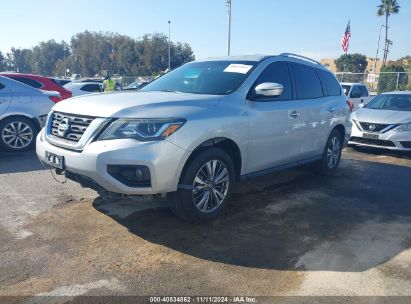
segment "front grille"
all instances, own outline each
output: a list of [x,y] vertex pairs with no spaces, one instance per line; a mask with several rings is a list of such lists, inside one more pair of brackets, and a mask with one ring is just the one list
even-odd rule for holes
[[[360,125],[363,130],[367,132],[380,132],[385,129],[391,126],[391,128],[389,129],[391,129],[396,126],[395,125],[385,124],[380,124],[364,122],[359,122]],[[388,131],[387,129],[386,131]]]
[[411,148],[411,141],[402,141],[400,142],[403,147],[406,148]]
[[384,140],[370,139],[359,137],[352,137],[351,136],[350,141],[358,143],[376,146],[387,147],[396,147],[394,143],[392,141]]
[[[57,112],[53,112],[52,114],[50,128],[50,134],[57,137],[73,142],[79,142],[79,141],[84,133],[95,118],[83,116],[61,113]],[[60,127],[63,120],[67,126],[67,130],[65,132],[59,131],[59,127]]]

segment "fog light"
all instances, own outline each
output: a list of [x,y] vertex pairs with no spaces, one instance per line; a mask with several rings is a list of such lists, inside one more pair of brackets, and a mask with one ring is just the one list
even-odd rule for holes
[[108,174],[123,184],[130,187],[151,187],[151,177],[149,168],[147,166],[135,165],[137,166],[127,165],[108,165],[107,170]]

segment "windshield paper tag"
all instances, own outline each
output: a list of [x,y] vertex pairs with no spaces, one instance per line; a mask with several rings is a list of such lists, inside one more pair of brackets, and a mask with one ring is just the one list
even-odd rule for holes
[[236,64],[231,64],[223,71],[225,72],[236,73],[247,74],[248,72],[252,67],[252,65]]

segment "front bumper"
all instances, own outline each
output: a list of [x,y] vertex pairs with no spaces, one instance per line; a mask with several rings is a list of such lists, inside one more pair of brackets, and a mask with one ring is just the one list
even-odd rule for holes
[[[377,133],[365,132],[359,129],[357,125],[353,122],[350,139],[348,143],[354,145],[371,147],[402,151],[411,151],[411,131],[397,132],[393,130],[388,131],[384,133]],[[378,140],[370,140],[363,137],[363,133],[374,134],[378,134]]]
[[[98,141],[86,145],[82,151],[75,151],[69,150],[52,145],[45,140],[44,129],[38,134],[36,145],[36,153],[41,162],[45,162],[46,151],[64,157],[65,169],[69,173],[86,178],[106,191],[128,195],[144,195],[161,194],[169,192],[176,191],[182,169],[190,153],[170,142],[166,140],[149,142],[141,142],[130,139],[122,139]],[[139,165],[149,167],[151,178],[151,187],[128,187],[107,173],[107,165]]]

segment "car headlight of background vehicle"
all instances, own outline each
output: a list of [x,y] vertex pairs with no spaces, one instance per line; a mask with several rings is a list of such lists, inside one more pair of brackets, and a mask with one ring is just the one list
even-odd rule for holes
[[126,138],[135,139],[141,141],[150,141],[163,140],[171,135],[184,125],[186,121],[185,119],[118,119],[111,123],[111,124],[103,133],[99,138],[99,140],[116,139],[122,139]]
[[393,130],[396,131],[400,132],[403,131],[411,131],[411,122],[410,122],[403,124]]

